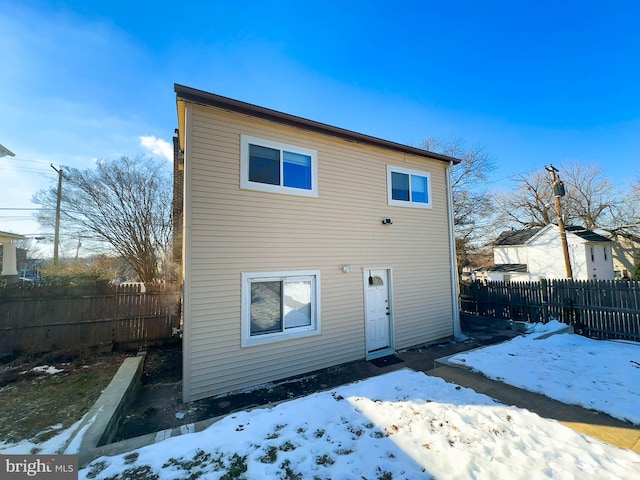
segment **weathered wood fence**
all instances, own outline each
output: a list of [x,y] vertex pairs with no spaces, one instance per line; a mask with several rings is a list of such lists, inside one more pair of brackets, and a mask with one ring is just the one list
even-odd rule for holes
[[160,285],[145,289],[141,285],[121,286],[106,285],[94,287],[39,287],[22,290],[0,289],[0,356],[23,352],[41,352],[59,349],[104,346],[133,349],[146,346],[161,344],[175,337],[174,328],[180,328],[180,306],[181,292],[175,285]]
[[464,312],[477,314],[483,316],[531,322],[545,322],[555,319],[573,326],[577,332],[593,338],[627,339],[640,342],[640,282],[595,280],[589,281],[565,280],[545,280],[538,282],[477,282],[461,284],[461,307]]

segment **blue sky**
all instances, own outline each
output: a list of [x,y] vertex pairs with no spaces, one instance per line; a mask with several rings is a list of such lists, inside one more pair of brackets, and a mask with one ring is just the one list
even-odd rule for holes
[[464,139],[470,146],[483,146],[498,164],[491,186],[506,188],[512,175],[569,161],[591,162],[605,169],[612,179],[622,185],[640,174],[640,36],[637,25],[640,3],[633,1],[347,1],[205,1],[197,2],[133,1],[0,1],[0,142],[17,156],[0,158],[0,230],[36,235],[38,227],[30,218],[30,200],[35,191],[54,182],[56,174],[49,164],[91,168],[95,159],[142,154],[163,158],[176,126],[174,82],[397,142],[416,145],[429,136]]

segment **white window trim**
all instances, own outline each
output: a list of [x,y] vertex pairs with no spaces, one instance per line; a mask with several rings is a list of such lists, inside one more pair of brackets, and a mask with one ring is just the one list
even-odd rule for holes
[[[241,316],[242,320],[241,333],[241,347],[245,347],[265,344],[297,338],[321,335],[321,305],[320,298],[321,286],[319,270],[305,270],[300,271],[258,272],[242,272],[242,279]],[[251,290],[250,285],[253,280],[267,281],[272,280],[289,280],[303,277],[306,278],[313,277],[311,326],[293,328],[285,331],[255,336],[251,336]]]
[[[318,198],[317,151],[305,148],[241,134],[241,157],[240,188],[266,192]],[[311,156],[311,189],[309,190],[298,188],[266,184],[249,181],[249,144],[257,145],[282,151],[285,150],[294,153]]]
[[[432,205],[431,173],[426,172],[388,165],[387,168],[387,179],[388,201],[388,206],[394,206],[414,208],[431,209]],[[427,185],[428,203],[423,203],[408,201],[396,200],[392,198],[392,172],[402,173],[405,174],[426,177],[427,181]]]

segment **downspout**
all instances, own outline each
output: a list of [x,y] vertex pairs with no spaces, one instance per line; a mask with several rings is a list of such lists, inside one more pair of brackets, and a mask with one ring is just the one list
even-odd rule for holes
[[453,323],[454,337],[459,338],[462,334],[460,322],[459,293],[457,262],[454,226],[453,201],[451,178],[451,170],[453,163],[451,160],[446,169],[446,184],[447,194],[449,235],[451,271],[451,285],[453,313]]

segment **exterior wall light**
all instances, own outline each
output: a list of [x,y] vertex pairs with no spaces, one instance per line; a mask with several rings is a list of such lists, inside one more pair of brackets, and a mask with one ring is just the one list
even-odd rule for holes
[[343,265],[342,268],[343,273],[349,273],[351,270],[351,266],[349,265]]
[[393,223],[391,218],[386,218],[382,220],[382,224],[385,225],[391,225]]

